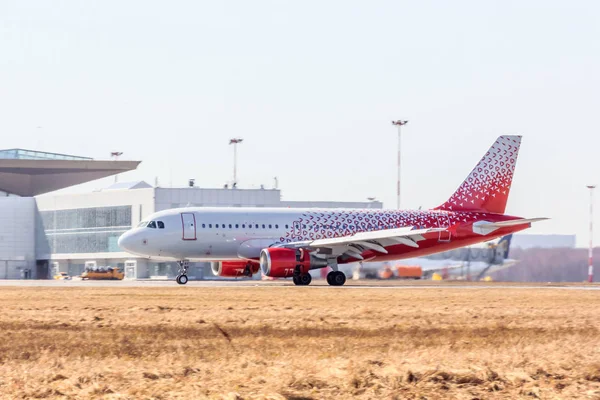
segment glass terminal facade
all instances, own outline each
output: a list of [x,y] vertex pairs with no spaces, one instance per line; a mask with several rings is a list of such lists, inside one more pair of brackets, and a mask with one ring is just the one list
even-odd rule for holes
[[24,149],[6,149],[4,150],[0,150],[0,159],[15,159],[38,160],[92,160],[92,158],[69,155],[62,154],[28,150]]
[[117,245],[118,237],[132,227],[131,206],[114,206],[110,207],[84,208],[67,210],[45,211],[40,212],[43,228],[51,254],[100,253],[121,251]]

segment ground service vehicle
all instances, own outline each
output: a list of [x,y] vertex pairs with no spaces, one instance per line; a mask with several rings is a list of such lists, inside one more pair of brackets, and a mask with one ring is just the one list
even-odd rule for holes
[[397,277],[400,279],[421,279],[422,275],[422,268],[419,266],[404,266],[402,265],[397,267],[396,272],[397,270]]
[[57,274],[53,276],[53,279],[56,280],[69,280],[72,278],[65,272],[58,272]]
[[124,277],[124,273],[120,269],[111,267],[106,268],[98,267],[99,268],[86,269],[81,276],[82,280],[122,280]]

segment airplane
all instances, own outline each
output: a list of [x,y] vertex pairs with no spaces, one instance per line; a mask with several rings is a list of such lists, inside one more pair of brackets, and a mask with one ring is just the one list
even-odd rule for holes
[[[445,279],[462,277],[467,274],[480,280],[485,274],[507,268],[516,264],[517,260],[508,258],[512,233],[503,237],[496,243],[486,243],[486,247],[466,247],[417,258],[402,259],[402,264],[406,268],[415,268],[419,270],[423,279],[431,279],[435,273]],[[346,274],[352,274],[354,279],[376,279],[382,277],[384,272],[393,273],[394,264],[389,262],[370,262],[366,263],[362,262],[352,266],[352,270]],[[399,277],[395,273],[392,277]]]
[[176,280],[181,285],[188,283],[187,273],[190,261],[210,261],[214,275],[225,277],[250,277],[261,270],[265,276],[276,278],[292,278],[295,285],[310,285],[312,278],[309,271],[329,267],[327,281],[330,286],[343,286],[347,277],[337,266],[360,261],[389,261],[428,255],[488,241],[529,228],[532,223],[548,218],[523,218],[504,214],[522,137],[506,134],[498,138],[455,192],[441,205],[430,210],[251,208],[232,207],[228,208],[195,207],[170,209],[152,214],[118,238],[118,245],[127,252],[146,257],[178,260],[179,270]]

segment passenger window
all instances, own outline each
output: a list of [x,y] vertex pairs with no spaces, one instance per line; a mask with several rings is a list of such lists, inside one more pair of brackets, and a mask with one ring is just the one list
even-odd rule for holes
[[289,227],[287,223],[285,226],[285,229],[288,229]]
[[239,227],[239,225],[237,224],[235,224],[235,228],[238,229]]
[[232,227],[232,225],[230,224],[228,226],[230,230]]
[[269,229],[273,228],[272,227],[271,223],[270,225],[269,223]]
[[255,228],[258,229],[259,227],[258,223],[257,225],[256,223]]
[[207,225],[210,227],[208,228],[212,228],[212,224]]
[[275,228],[278,229],[278,224],[277,225],[276,223]]
[[303,225],[303,229],[306,229],[306,225],[304,223]]
[[155,221],[151,221],[148,225],[147,227],[150,228],[156,229],[156,225]]
[[245,224],[242,224],[242,228],[246,229],[245,228]]
[[262,228],[265,229],[265,224],[262,224]]
[[157,221],[158,228],[160,229],[164,229],[164,225],[163,221]]
[[205,228],[205,224],[202,224],[202,228]]

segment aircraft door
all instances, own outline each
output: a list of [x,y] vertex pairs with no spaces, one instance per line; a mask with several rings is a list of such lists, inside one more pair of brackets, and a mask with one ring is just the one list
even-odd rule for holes
[[298,221],[294,221],[293,224],[293,234],[295,239],[299,239],[302,235],[302,230],[301,223]]
[[192,213],[181,213],[182,227],[183,236],[182,237],[183,240],[196,240],[196,224],[195,215]]
[[[441,228],[446,228],[450,227],[450,221],[448,215],[445,213],[441,213],[437,215],[438,225]],[[440,231],[439,233],[439,237],[438,241],[441,242],[449,242],[451,239],[451,232],[445,231]]]

